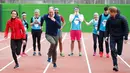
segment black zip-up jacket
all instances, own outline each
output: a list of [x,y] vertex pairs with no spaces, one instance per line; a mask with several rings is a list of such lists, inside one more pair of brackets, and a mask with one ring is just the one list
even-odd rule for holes
[[125,17],[121,15],[120,14],[119,12],[115,17],[116,18],[111,17],[107,20],[106,27],[106,37],[109,37],[109,35],[116,38],[124,37],[125,40],[128,40],[128,36],[129,30],[128,23]]
[[60,16],[56,14],[55,15],[54,17],[56,21],[52,21],[48,16],[50,14],[45,14],[42,18],[41,24],[43,24],[44,20],[46,23],[46,34],[53,36],[57,36],[58,30],[59,29],[61,28],[61,23]]

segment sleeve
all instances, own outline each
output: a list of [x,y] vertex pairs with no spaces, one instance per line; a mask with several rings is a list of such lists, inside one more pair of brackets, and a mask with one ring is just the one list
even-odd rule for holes
[[84,21],[84,17],[82,13],[80,16],[80,21],[83,22]]
[[69,20],[71,22],[72,22],[74,18],[75,17],[71,14],[70,13]]
[[110,29],[109,25],[110,26],[109,22],[110,22],[109,18],[106,23],[106,26],[105,37],[109,37],[109,34],[110,30],[109,27]]
[[129,29],[128,24],[128,23],[125,17],[122,17],[123,25],[124,35],[124,39],[127,40],[128,40]]
[[19,20],[20,30],[21,28],[22,34],[22,39],[26,40],[24,39],[26,39],[26,35],[24,27],[24,25],[23,25],[21,20]]
[[57,16],[56,19],[55,23],[60,30],[61,27],[61,23],[60,16]]
[[100,27],[101,19],[102,15],[100,15],[98,23],[98,27],[97,29],[98,31]]
[[9,20],[6,24],[6,28],[4,33],[4,37],[7,37],[8,36],[9,28]]
[[27,21],[24,20],[24,21],[26,25],[27,30],[29,27]]
[[60,16],[62,22],[64,23],[65,21],[63,17],[64,16]]
[[93,23],[93,18],[90,22],[86,22],[87,25],[89,25]]
[[41,25],[42,27],[44,22],[45,16],[45,15],[41,17]]
[[33,16],[30,21],[30,23],[33,23]]
[[29,24],[27,23],[26,22],[27,28],[28,29],[29,28]]

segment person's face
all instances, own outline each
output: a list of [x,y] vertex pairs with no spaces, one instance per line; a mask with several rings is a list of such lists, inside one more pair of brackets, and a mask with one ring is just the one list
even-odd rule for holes
[[57,10],[55,10],[55,14],[58,14],[60,12]]
[[97,20],[98,19],[98,15],[94,15],[94,19]]
[[79,9],[75,9],[74,11],[75,13],[79,13]]
[[109,10],[107,10],[105,11],[104,9],[104,12],[106,15],[109,14]]
[[52,10],[49,10],[49,16],[52,17],[54,16],[54,10],[50,9]]
[[39,17],[40,14],[37,12],[36,11],[34,15],[36,16],[34,17]]
[[17,14],[14,10],[11,15],[12,18],[16,18],[17,16]]
[[26,19],[26,15],[23,15],[23,19]]
[[110,12],[110,16],[113,17],[115,17],[116,13],[112,12]]

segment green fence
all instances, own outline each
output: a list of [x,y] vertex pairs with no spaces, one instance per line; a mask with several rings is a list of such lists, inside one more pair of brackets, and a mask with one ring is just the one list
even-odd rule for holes
[[2,21],[1,23],[2,19],[2,5],[0,3],[0,31],[2,31]]
[[[13,9],[17,10],[19,13],[20,14],[19,17],[21,17],[21,14],[23,11],[27,13],[27,20],[29,23],[31,18],[34,14],[34,9],[38,9],[37,8],[41,10],[41,14],[40,12],[41,16],[42,16],[48,12],[48,7],[51,6],[58,7],[60,10],[60,14],[64,17],[66,21],[66,25],[63,30],[64,32],[68,32],[70,29],[70,24],[68,20],[70,14],[73,13],[73,8],[77,6],[80,8],[80,13],[84,14],[85,19],[88,21],[89,21],[93,18],[93,14],[94,12],[98,12],[99,14],[103,13],[103,9],[105,5],[95,5],[79,4],[2,4],[2,26],[1,24],[2,28],[2,31],[4,31],[7,20],[10,18],[10,11]],[[125,16],[126,16],[127,19],[130,24],[130,9],[129,11],[130,5],[112,5],[117,7],[121,10],[121,14]],[[84,22],[83,21],[82,27],[82,31],[85,32],[91,32],[92,30],[92,26],[86,26]],[[45,24],[43,29],[45,30]],[[30,27],[29,30],[30,32]],[[112,6],[111,4],[110,6]]]

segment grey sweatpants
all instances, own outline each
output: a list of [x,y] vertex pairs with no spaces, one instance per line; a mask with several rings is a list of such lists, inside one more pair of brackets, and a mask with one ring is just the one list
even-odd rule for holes
[[52,62],[55,63],[56,63],[57,57],[57,51],[56,50],[58,42],[58,37],[57,36],[53,36],[46,34],[45,36],[49,43],[50,43],[50,47],[48,51],[48,57],[51,58],[52,56]]

